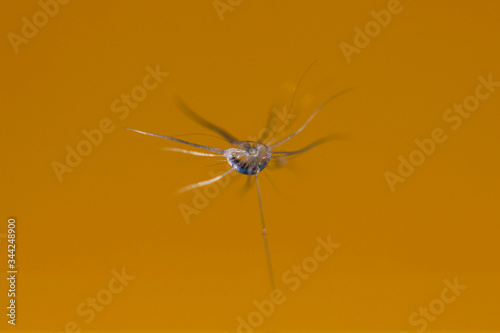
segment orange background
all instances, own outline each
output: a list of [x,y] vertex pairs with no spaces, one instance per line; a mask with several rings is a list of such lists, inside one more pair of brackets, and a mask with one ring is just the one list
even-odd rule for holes
[[[456,131],[442,119],[446,110],[475,92],[479,75],[500,81],[500,3],[496,1],[401,1],[402,11],[347,63],[339,43],[354,44],[354,26],[364,28],[373,18],[369,11],[387,9],[387,1],[244,1],[219,18],[211,1],[75,1],[60,6],[59,12],[15,53],[7,33],[21,34],[24,16],[30,20],[41,7],[37,1],[2,1],[1,122],[1,236],[5,237],[8,217],[17,218],[18,304],[17,330],[64,332],[66,323],[73,322],[83,331],[193,331],[236,331],[239,316],[245,318],[256,309],[252,302],[269,299],[270,287],[261,236],[256,186],[244,191],[246,176],[238,175],[187,224],[179,209],[181,204],[193,206],[193,192],[171,196],[179,188],[210,177],[210,171],[223,172],[227,166],[206,158],[162,151],[161,147],[185,147],[179,144],[123,130],[123,126],[171,136],[196,133],[213,134],[178,111],[172,100],[178,94],[199,114],[244,140],[265,127],[270,107],[289,105],[295,84],[312,61],[318,59],[298,90],[294,122],[282,134],[293,133],[325,99],[343,89],[355,88],[326,106],[301,134],[283,146],[283,150],[298,149],[323,136],[339,132],[344,138],[325,144],[291,160],[281,168],[265,169],[278,192],[266,177],[260,177],[264,209],[277,284],[287,297],[256,331],[303,331],[370,330],[416,331],[420,326],[410,325],[409,316],[439,298],[446,279],[468,286],[429,326],[427,330],[499,330],[499,168],[500,89],[491,94]],[[399,154],[407,158],[416,147],[414,140],[429,138],[434,128],[442,128],[449,137],[404,183],[398,183],[392,193],[384,177],[385,171],[397,172]],[[74,149],[85,138],[81,131],[96,129],[103,118],[109,118],[115,127],[71,173],[65,173],[59,182],[51,163],[65,163],[67,145]],[[341,246],[293,291],[280,277],[283,273],[313,255],[317,237],[328,237]],[[142,83],[148,66],[170,73],[123,121],[112,109],[111,103]],[[122,268],[135,278],[87,323],[77,308],[104,289]],[[181,136],[186,140],[226,148],[224,141],[207,136]],[[0,330],[13,329],[3,312]]]

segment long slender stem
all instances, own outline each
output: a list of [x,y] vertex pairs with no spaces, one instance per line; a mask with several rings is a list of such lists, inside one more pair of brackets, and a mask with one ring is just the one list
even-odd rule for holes
[[275,288],[274,278],[272,265],[270,255],[269,247],[267,237],[266,227],[264,218],[262,202],[260,188],[257,174],[255,174],[256,179],[258,196],[260,209],[262,228],[262,233],[264,241],[266,255],[268,266],[269,274],[271,285],[272,290],[276,289]]

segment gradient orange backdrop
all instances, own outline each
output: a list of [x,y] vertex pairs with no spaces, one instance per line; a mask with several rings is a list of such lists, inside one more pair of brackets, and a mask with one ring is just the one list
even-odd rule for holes
[[[323,136],[339,133],[343,139],[323,144],[277,168],[266,169],[268,177],[260,176],[263,203],[277,285],[286,298],[254,331],[339,331],[382,330],[415,332],[424,326],[411,321],[412,314],[430,306],[440,313],[426,323],[426,331],[499,330],[499,168],[500,87],[494,88],[457,130],[443,118],[447,110],[475,94],[479,76],[500,82],[500,3],[496,1],[402,1],[389,21],[347,59],[340,45],[355,45],[355,29],[376,28],[373,15],[394,5],[395,1],[219,1],[229,8],[220,17],[212,1],[74,1],[54,7],[52,1],[1,1],[2,58],[1,103],[1,225],[2,269],[7,270],[7,218],[17,219],[17,327],[8,326],[5,306],[0,330],[28,331],[237,331],[239,316],[245,320],[257,309],[253,301],[269,300],[271,291],[263,246],[255,183],[245,192],[246,176],[237,175],[186,222],[179,207],[194,207],[195,193],[172,195],[177,189],[224,171],[228,167],[206,158],[162,151],[163,146],[186,148],[179,144],[127,131],[125,127],[166,135],[213,134],[181,113],[173,101],[179,95],[198,113],[244,141],[264,128],[271,107],[287,107],[300,76],[314,60],[318,59],[298,89],[293,121],[280,136],[294,132],[326,98],[344,89],[354,88],[326,106],[302,133],[283,146],[283,150],[296,150]],[[407,159],[420,141],[431,137],[434,128],[441,128],[447,137],[393,192],[384,177],[387,171],[397,174],[400,155]],[[314,255],[318,236],[341,245],[294,290],[280,276]],[[67,146],[76,149],[86,138],[83,132],[97,129],[101,124],[109,130],[80,164],[58,178],[53,168],[54,161],[66,165]],[[149,67],[167,73],[128,114],[119,98],[124,94],[140,93]],[[467,288],[449,304],[441,301],[446,282],[456,280]],[[30,37],[13,47],[12,35],[22,36],[26,20],[33,22],[33,15],[41,26]],[[192,135],[179,138],[227,149],[227,143],[209,136]],[[51,4],[52,16],[44,23],[41,4]],[[97,297],[106,304],[94,311],[87,302]],[[121,284],[115,276],[124,271],[130,277]],[[4,281],[1,292],[6,306],[8,285]],[[156,81],[145,79],[151,89]]]

